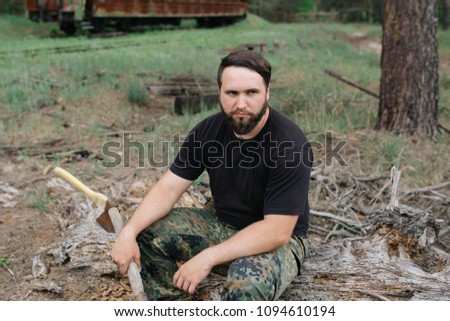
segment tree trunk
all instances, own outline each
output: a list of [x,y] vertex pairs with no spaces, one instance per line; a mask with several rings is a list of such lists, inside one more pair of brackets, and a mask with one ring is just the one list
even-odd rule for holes
[[443,0],[442,2],[443,16],[443,24],[442,26],[443,30],[447,30],[449,26],[449,17],[448,8],[448,4],[447,0]]
[[398,133],[406,133],[410,135],[434,136],[436,132],[438,108],[438,81],[437,0],[392,0],[383,2],[383,12],[384,10],[381,67],[380,103],[376,130],[382,129]]

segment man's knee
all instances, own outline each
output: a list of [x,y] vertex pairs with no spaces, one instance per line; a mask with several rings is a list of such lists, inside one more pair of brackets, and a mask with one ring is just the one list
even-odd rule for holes
[[222,299],[227,300],[250,300],[254,301],[259,300],[274,300],[276,280],[270,264],[264,263],[267,259],[263,254],[263,257],[259,257],[255,256],[239,259],[233,262],[230,266],[224,291],[222,295]]

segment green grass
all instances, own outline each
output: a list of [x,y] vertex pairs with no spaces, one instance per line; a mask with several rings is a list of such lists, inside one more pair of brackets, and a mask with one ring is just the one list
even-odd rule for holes
[[127,98],[129,103],[139,106],[147,106],[149,102],[149,93],[147,88],[143,82],[138,79],[134,78],[133,78],[128,81],[127,86]]

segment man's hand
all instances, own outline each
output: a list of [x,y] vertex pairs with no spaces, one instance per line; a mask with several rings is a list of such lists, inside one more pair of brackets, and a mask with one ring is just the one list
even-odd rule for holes
[[206,249],[198,254],[182,265],[179,269],[175,274],[173,278],[173,282],[175,287],[193,294],[196,288],[201,281],[206,278],[211,271],[214,266],[213,259],[210,249]]
[[140,255],[139,248],[137,243],[135,234],[131,232],[125,227],[122,231],[119,237],[116,241],[113,247],[112,252],[113,261],[118,265],[119,269],[122,274],[126,274],[129,264],[133,261],[136,263],[139,269],[141,268]]
[[136,241],[137,235],[146,228],[163,217],[168,213],[175,203],[193,182],[180,177],[168,170],[147,194],[144,199],[139,205],[129,222],[124,227],[112,250],[112,256],[114,261],[119,267],[121,273],[125,274],[131,261],[135,261],[139,268],[141,268],[139,248]]

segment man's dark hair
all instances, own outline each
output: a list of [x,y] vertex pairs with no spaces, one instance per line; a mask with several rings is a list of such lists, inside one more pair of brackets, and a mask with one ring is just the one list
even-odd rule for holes
[[229,55],[222,59],[221,63],[219,66],[217,76],[217,82],[220,89],[222,85],[222,75],[225,68],[231,66],[240,67],[244,67],[254,71],[261,75],[265,83],[267,89],[269,85],[271,76],[271,66],[269,62],[259,54],[251,50],[241,50],[230,53]]

